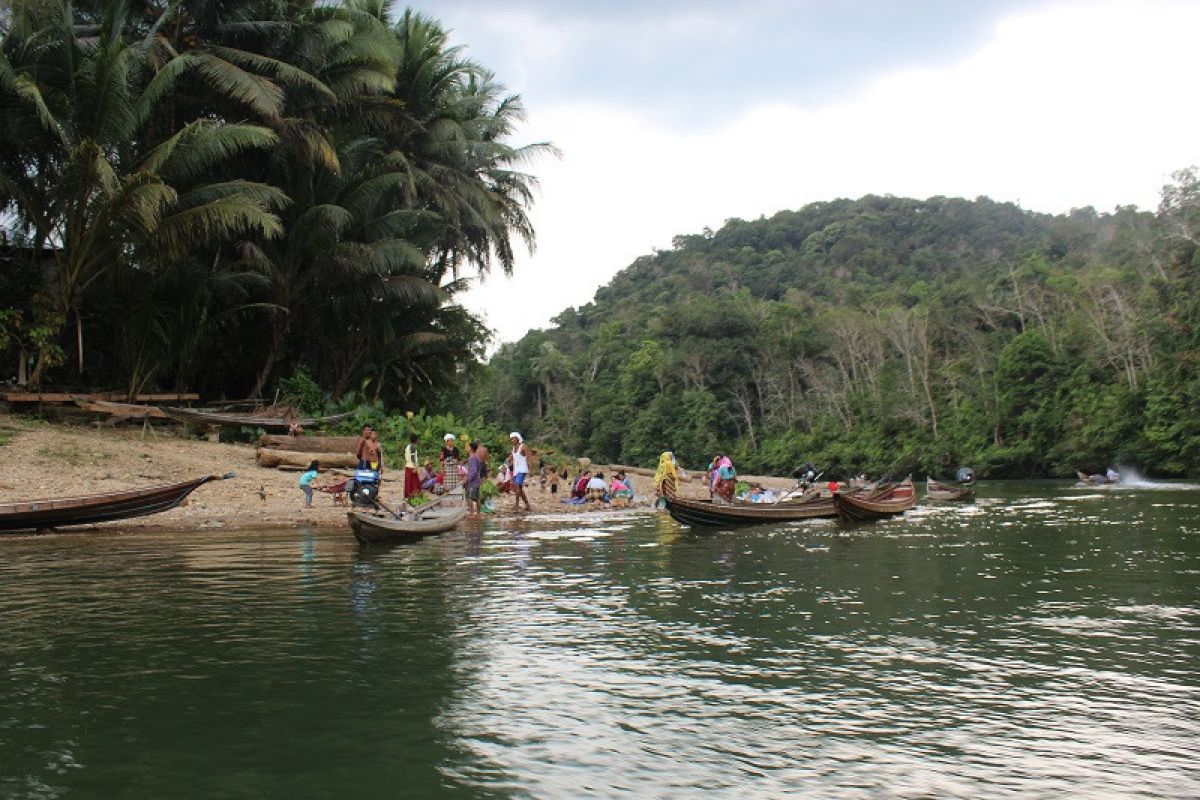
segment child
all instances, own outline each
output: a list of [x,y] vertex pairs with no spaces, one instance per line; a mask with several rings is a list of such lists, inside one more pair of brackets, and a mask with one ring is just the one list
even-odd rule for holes
[[299,477],[299,486],[305,494],[305,508],[312,508],[313,490],[313,481],[317,478],[319,469],[319,462],[314,460],[309,465],[306,471]]

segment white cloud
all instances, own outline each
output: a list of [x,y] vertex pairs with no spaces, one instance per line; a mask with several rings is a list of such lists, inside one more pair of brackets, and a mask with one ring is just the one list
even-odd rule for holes
[[532,215],[540,237],[537,255],[520,260],[515,278],[496,277],[464,297],[509,342],[568,307],[584,303],[619,270],[654,247],[668,247],[672,236],[718,226],[729,217],[753,218],[818,200],[867,194],[989,196],[1051,213],[1089,204],[1105,211],[1123,203],[1154,207],[1158,190],[1173,170],[1200,161],[1200,104],[1195,103],[1189,33],[1200,29],[1200,4],[1114,4],[1061,5],[1003,21],[988,44],[958,63],[938,70],[913,70],[883,76],[861,94],[833,107],[811,110],[785,105],[759,106],[701,134],[681,134],[651,122],[652,116],[633,109],[591,104],[534,107],[523,140],[551,140],[564,150],[564,159],[534,166],[544,189]]

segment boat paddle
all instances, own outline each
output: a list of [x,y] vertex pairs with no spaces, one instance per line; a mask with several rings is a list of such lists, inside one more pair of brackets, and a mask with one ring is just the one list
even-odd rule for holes
[[389,513],[396,519],[400,520],[404,519],[403,515],[397,512],[388,506],[379,498],[375,498],[373,502],[380,508]]

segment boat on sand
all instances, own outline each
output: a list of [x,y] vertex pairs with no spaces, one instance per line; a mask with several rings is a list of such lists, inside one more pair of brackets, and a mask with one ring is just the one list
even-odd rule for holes
[[322,424],[335,422],[350,417],[352,412],[320,417],[302,417],[297,415],[281,416],[274,416],[267,414],[222,412],[162,406],[161,411],[169,417],[178,421],[195,424],[214,426],[261,428],[265,430],[287,430],[294,425],[307,428]]
[[31,530],[47,530],[66,526],[90,524],[154,514],[174,508],[184,501],[192,491],[208,482],[236,477],[232,472],[223,476],[211,475],[184,482],[82,496],[55,498],[0,504],[0,532]]

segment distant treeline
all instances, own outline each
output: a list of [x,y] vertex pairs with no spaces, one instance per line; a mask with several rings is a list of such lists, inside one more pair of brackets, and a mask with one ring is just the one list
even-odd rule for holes
[[732,220],[716,232],[678,237],[672,250],[640,258],[597,293],[593,303],[561,313],[548,328],[500,349],[474,391],[479,407],[596,460],[650,465],[661,450],[673,449],[688,467],[703,467],[716,451],[729,452],[744,471],[784,471],[808,460],[836,475],[882,472],[946,475],[965,463],[987,476],[1069,475],[1074,468],[1096,470],[1112,463],[1132,464],[1158,475],[1200,474],[1200,254],[1200,180],[1186,169],[1165,189],[1157,215],[1123,207],[1108,215],[1085,209],[1054,217],[983,199],[869,197],[820,203],[755,221]]
[[449,46],[440,24],[409,11],[391,19],[385,0],[207,2],[14,0],[0,20],[0,381],[22,377],[36,385],[199,390],[206,398],[270,396],[280,377],[308,375],[331,397],[355,395],[399,408],[415,408],[456,384],[460,369],[481,359],[489,332],[452,299],[464,286],[463,271],[512,270],[515,247],[533,240],[526,212],[534,179],[517,169],[548,146],[514,147],[508,139],[524,113],[518,96],[508,95],[490,72]]

